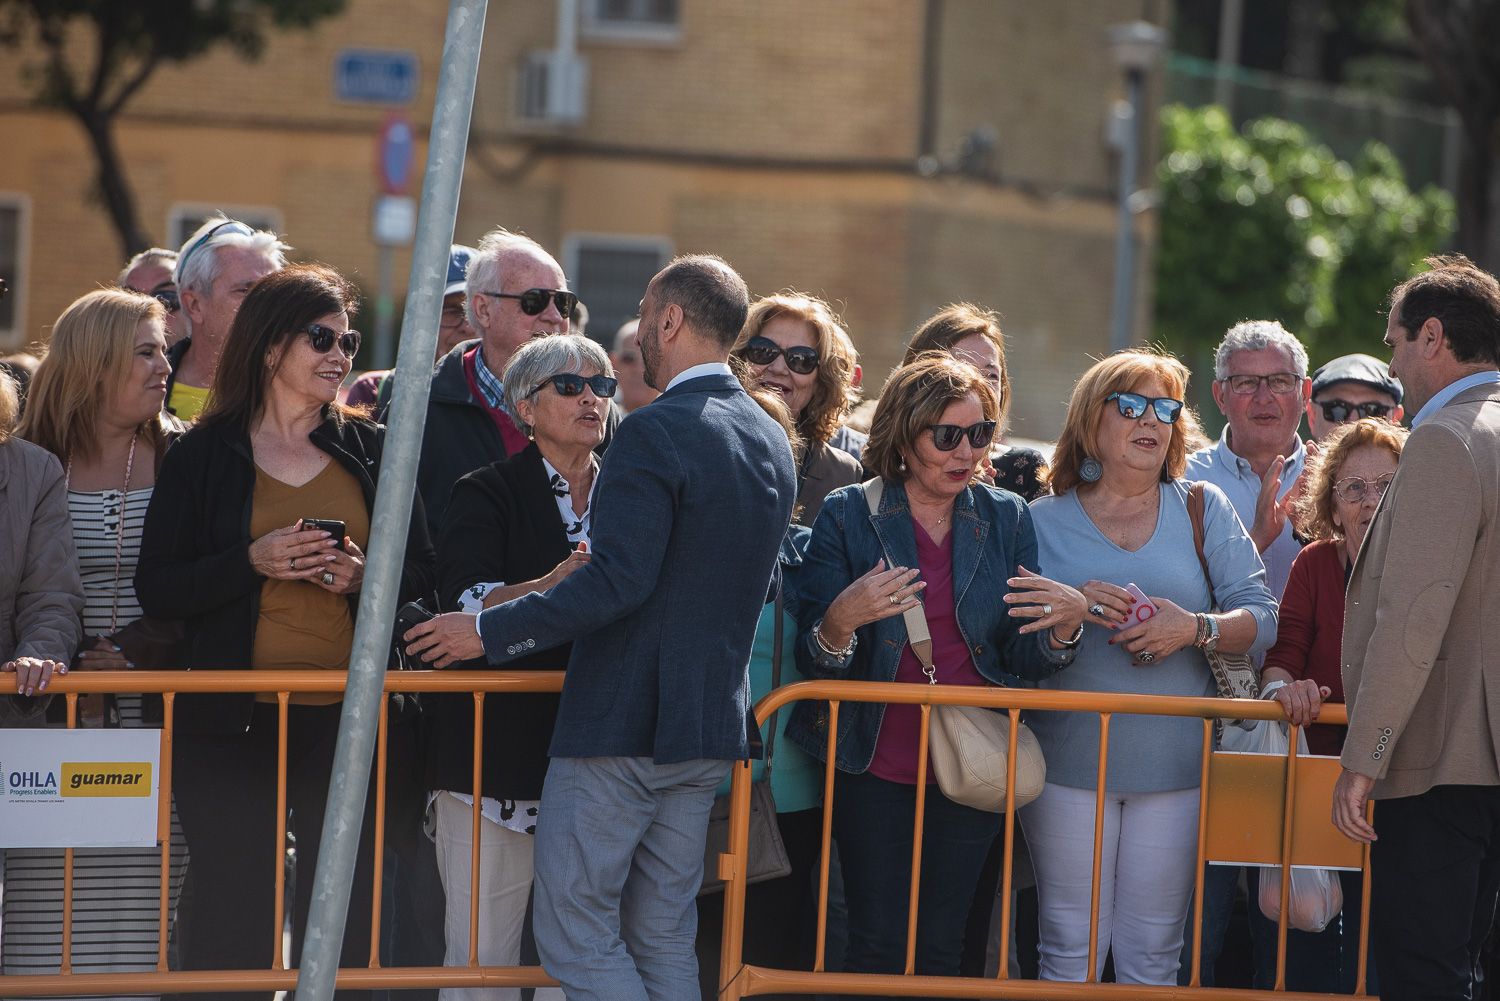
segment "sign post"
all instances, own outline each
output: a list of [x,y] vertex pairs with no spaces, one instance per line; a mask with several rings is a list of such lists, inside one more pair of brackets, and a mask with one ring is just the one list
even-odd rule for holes
[[376,172],[381,193],[377,195],[372,226],[374,238],[378,248],[373,367],[386,368],[393,364],[395,352],[395,336],[393,290],[394,274],[393,247],[410,245],[415,234],[416,212],[415,201],[406,194],[409,188],[414,157],[414,137],[410,122],[403,115],[391,114],[385,120],[378,135],[376,154]]

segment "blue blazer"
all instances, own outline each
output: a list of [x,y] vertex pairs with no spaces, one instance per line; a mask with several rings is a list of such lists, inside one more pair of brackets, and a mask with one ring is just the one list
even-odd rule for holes
[[709,375],[685,381],[623,421],[601,465],[592,520],[592,561],[546,593],[534,593],[481,613],[478,624],[488,660],[495,665],[573,640],[550,754],[559,757],[635,756],[666,764],[697,759],[743,759],[759,753],[759,736],[753,725],[747,669],[758,619],[765,604],[797,490],[795,467],[786,434],[729,375]]
[[[907,637],[903,616],[895,616],[858,628],[855,652],[846,661],[827,655],[810,634],[836,596],[888,554],[892,564],[914,568],[919,563],[907,494],[901,483],[887,480],[877,515],[871,514],[861,485],[846,487],[829,495],[814,525],[811,543],[798,577],[798,666],[807,677],[889,682],[894,680]],[[1021,634],[1018,630],[1027,620],[1010,617],[1003,596],[1010,591],[1007,581],[1021,565],[1039,574],[1037,541],[1029,509],[1021,499],[1008,491],[973,485],[956,497],[951,530],[956,618],[979,674],[994,684],[1017,686],[1049,676],[1073,661],[1073,650],[1053,651],[1044,634]],[[846,702],[840,708],[836,767],[859,774],[870,766],[886,704]],[[826,759],[828,706],[825,702],[797,702],[786,736],[821,761]]]

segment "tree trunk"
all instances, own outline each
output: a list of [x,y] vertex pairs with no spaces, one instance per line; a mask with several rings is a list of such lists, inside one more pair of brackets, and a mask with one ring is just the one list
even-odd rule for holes
[[124,259],[152,246],[151,238],[140,226],[134,194],[125,174],[124,166],[115,143],[113,131],[113,116],[98,109],[85,109],[77,114],[94,152],[98,168],[97,179],[99,190],[121,243]]

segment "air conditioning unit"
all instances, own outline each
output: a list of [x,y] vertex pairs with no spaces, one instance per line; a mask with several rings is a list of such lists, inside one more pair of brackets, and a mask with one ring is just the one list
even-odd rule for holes
[[526,54],[519,68],[517,86],[517,115],[521,121],[532,124],[563,125],[579,125],[585,118],[588,75],[587,61],[573,53],[563,53],[553,50],[541,50]]

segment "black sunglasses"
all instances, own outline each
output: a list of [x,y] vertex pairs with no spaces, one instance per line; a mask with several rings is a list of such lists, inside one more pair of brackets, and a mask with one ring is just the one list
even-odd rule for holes
[[767,366],[773,363],[778,356],[784,357],[787,368],[796,374],[807,375],[816,371],[820,360],[817,351],[811,347],[799,346],[784,349],[768,338],[756,335],[739,352],[744,359],[757,366]]
[[938,450],[946,452],[955,450],[966,436],[974,449],[986,449],[993,440],[997,425],[995,421],[980,421],[966,427],[946,424],[933,425],[928,428],[932,432],[934,445]]
[[601,375],[586,377],[577,374],[563,373],[551,377],[538,385],[527,395],[534,396],[550,383],[559,395],[569,397],[581,395],[585,387],[589,388],[595,396],[603,399],[612,398],[615,394],[619,380]]
[[1376,402],[1352,403],[1338,399],[1330,399],[1322,401],[1313,401],[1321,408],[1325,420],[1335,423],[1343,423],[1365,417],[1378,418],[1387,418],[1394,407]]
[[1156,417],[1161,423],[1173,424],[1178,420],[1184,405],[1183,401],[1169,398],[1149,398],[1140,394],[1115,392],[1106,397],[1106,402],[1115,401],[1121,416],[1131,420],[1138,420],[1147,413],[1148,408],[1154,411]]
[[501,298],[517,299],[522,312],[529,316],[535,316],[544,312],[550,302],[555,302],[558,312],[565,318],[571,317],[579,299],[575,293],[564,290],[533,288],[520,293],[484,292],[480,294]]
[[178,312],[181,306],[179,293],[174,289],[165,289],[150,293],[162,305],[169,314],[174,314]]
[[304,330],[314,351],[320,354],[326,354],[336,342],[344,355],[352,361],[357,354],[361,344],[361,334],[355,330],[340,332],[326,326],[314,323],[307,326]]

